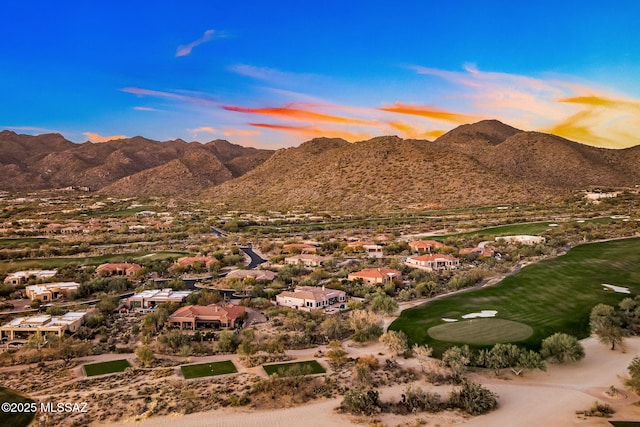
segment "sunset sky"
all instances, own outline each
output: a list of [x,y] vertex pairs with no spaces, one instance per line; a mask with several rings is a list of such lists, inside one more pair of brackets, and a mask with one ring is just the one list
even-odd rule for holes
[[139,135],[158,140],[176,139],[204,142],[218,138],[266,149],[293,146],[317,136],[342,137],[352,142],[386,134],[408,138],[432,139],[459,125],[493,117],[521,129],[548,132],[591,145],[619,148],[640,144],[640,1],[603,2],[594,0],[517,2],[513,1],[330,1],[182,1],[178,2],[124,1],[85,2],[13,1],[2,4],[0,71],[0,128],[31,134],[58,132],[76,142],[104,140]]

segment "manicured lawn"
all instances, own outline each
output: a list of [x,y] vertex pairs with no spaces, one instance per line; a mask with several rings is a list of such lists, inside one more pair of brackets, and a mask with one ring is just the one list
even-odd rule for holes
[[[31,413],[26,413],[22,412],[18,413],[14,413],[0,412],[0,426],[25,427],[29,425],[35,416],[35,412]],[[4,387],[0,387],[0,403],[8,402],[11,403],[30,403],[35,401],[19,395]]]
[[281,376],[288,376],[288,372],[291,372],[291,370],[297,371],[298,367],[302,373],[303,371],[305,375],[325,373],[325,369],[315,360],[310,360],[312,361],[296,362],[277,364],[263,365],[264,369],[268,375],[272,375],[277,374]]
[[518,273],[505,279],[497,285],[433,301],[422,306],[406,310],[390,326],[390,330],[404,330],[411,343],[428,344],[434,348],[434,354],[439,355],[453,343],[452,338],[438,333],[443,331],[435,330],[439,340],[429,334],[430,328],[445,324],[442,318],[461,319],[461,315],[486,310],[497,310],[496,318],[509,320],[530,326],[534,331],[529,337],[514,341],[531,348],[538,348],[543,339],[558,331],[584,338],[589,335],[589,315],[592,308],[599,303],[615,305],[628,295],[602,289],[604,283],[631,288],[632,296],[640,291],[640,239],[634,238],[607,242],[581,245],[562,256],[525,267]]
[[[437,240],[443,240],[449,237],[461,237],[481,235],[493,236],[526,234],[533,235],[537,235],[552,229],[549,225],[555,223],[552,221],[542,221],[544,222],[524,223],[512,224],[481,229],[472,231],[439,236],[431,236],[430,239]],[[575,223],[579,225],[591,223],[608,223],[612,221],[612,219],[607,217],[608,218],[597,218],[585,220],[585,223],[578,223],[574,220],[570,221],[570,223]],[[564,223],[557,223],[558,225],[562,225]]]
[[450,322],[431,327],[427,332],[432,338],[455,343],[463,343],[479,345],[486,345],[498,343],[505,343],[521,341],[529,337],[533,333],[533,329],[529,326],[521,323],[503,319],[489,318],[477,318],[455,322]]
[[219,362],[205,363],[201,364],[181,366],[181,370],[183,375],[186,379],[220,375],[235,373],[237,372],[235,365],[230,361],[223,361]]
[[84,365],[84,369],[87,376],[92,376],[112,373],[121,372],[127,368],[131,366],[127,360],[123,359],[111,361]]
[[75,257],[43,258],[34,258],[0,262],[0,265],[10,265],[12,270],[34,268],[59,268],[70,263],[74,263],[80,265],[98,265],[109,262],[145,261],[163,259],[174,257],[176,258],[184,256],[188,253],[182,252],[159,252],[150,254],[143,252],[133,252],[135,253],[116,254],[112,254],[90,257],[79,258]]

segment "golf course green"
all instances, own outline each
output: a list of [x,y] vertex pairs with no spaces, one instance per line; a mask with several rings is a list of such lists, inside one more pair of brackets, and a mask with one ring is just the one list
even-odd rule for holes
[[[589,335],[589,315],[592,308],[599,303],[615,305],[625,297],[634,296],[640,291],[640,237],[580,245],[570,250],[567,254],[524,267],[521,271],[502,280],[499,284],[474,291],[453,295],[406,310],[390,325],[389,330],[403,330],[411,343],[427,344],[434,348],[434,354],[439,355],[447,348],[455,344],[467,344],[476,348],[489,346],[498,342],[512,342],[534,349],[539,348],[541,341],[556,332],[563,332],[583,339]],[[485,310],[496,310],[495,317],[469,320],[462,317],[471,313],[477,313]],[[630,294],[619,293],[602,286],[606,284],[629,288]],[[496,320],[505,320],[511,323],[495,323]]]

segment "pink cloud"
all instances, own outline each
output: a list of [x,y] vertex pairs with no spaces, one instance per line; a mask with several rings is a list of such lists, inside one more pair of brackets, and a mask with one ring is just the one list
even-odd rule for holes
[[213,39],[216,34],[215,30],[206,30],[202,37],[185,45],[181,45],[177,48],[175,56],[180,57],[189,55],[196,46],[200,45],[209,41]]

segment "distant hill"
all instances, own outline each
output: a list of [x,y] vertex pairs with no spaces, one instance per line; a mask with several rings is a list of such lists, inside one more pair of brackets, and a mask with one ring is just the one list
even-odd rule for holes
[[55,134],[34,137],[6,131],[0,133],[0,190],[26,190],[85,185],[104,194],[133,196],[140,195],[195,196],[240,209],[291,209],[296,208],[353,211],[383,211],[559,200],[571,192],[596,186],[613,187],[632,187],[640,182],[640,146],[619,150],[591,147],[548,134],[523,131],[493,120],[457,127],[434,141],[406,140],[393,136],[379,137],[353,144],[341,139],[317,138],[295,147],[274,151],[243,147],[219,139],[204,144],[179,140],[160,142],[138,137],[95,144],[74,144]]
[[219,140],[204,144],[179,140],[160,142],[138,137],[95,143],[76,144],[65,139],[61,135],[53,134],[35,136],[21,135],[5,130],[0,135],[0,190],[31,190],[57,188],[71,186],[85,186],[111,194],[128,195],[144,194],[177,195],[202,189],[237,177],[257,166],[269,157],[274,151],[243,147]]
[[314,209],[363,210],[388,210],[445,206],[447,207],[558,200],[572,191],[595,186],[625,187],[640,184],[640,147],[618,150],[591,147],[548,134],[522,131],[492,120],[458,127],[434,141],[404,140],[397,137],[380,137],[352,144],[342,140],[314,139],[294,148],[279,150],[266,162],[241,177],[203,191],[203,197],[227,203],[231,207],[286,209],[301,207]]

